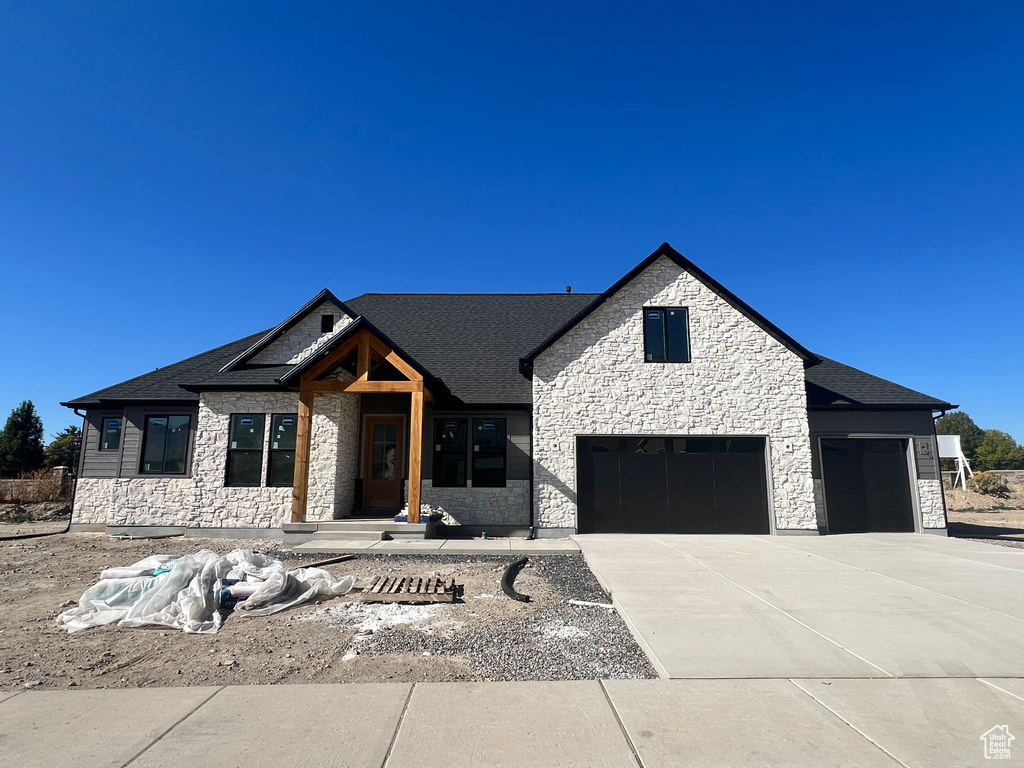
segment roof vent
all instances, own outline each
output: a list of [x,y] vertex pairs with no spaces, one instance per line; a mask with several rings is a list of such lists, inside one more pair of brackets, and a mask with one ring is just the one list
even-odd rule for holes
[[572,286],[571,285],[567,285],[565,291],[566,294],[571,294],[572,290]]

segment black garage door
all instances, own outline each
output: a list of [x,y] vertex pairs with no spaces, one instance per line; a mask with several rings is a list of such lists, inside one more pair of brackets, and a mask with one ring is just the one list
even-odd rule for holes
[[820,442],[828,529],[830,533],[889,532],[914,532],[914,520],[906,439],[893,439],[822,438]]
[[640,533],[722,533],[767,534],[769,530],[764,438],[751,437],[717,438],[667,437],[578,437],[577,442],[578,473],[577,477],[579,528],[581,533],[626,532]]

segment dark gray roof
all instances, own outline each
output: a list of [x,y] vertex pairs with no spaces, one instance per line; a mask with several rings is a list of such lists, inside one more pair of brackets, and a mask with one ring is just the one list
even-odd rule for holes
[[821,363],[805,370],[809,408],[818,409],[889,408],[935,410],[946,410],[956,407],[951,404],[822,356],[818,355]]
[[367,318],[435,377],[442,380],[453,395],[468,403],[511,404],[529,404],[532,399],[531,383],[518,372],[518,361],[521,356],[541,343],[557,329],[592,302],[598,294],[383,294],[371,293],[346,301],[350,308]]
[[157,401],[198,402],[197,395],[184,391],[179,384],[198,378],[204,378],[215,372],[235,356],[249,347],[268,331],[263,331],[175,363],[115,385],[60,404],[72,408],[102,405],[107,402],[114,404],[129,401]]
[[[536,348],[594,301],[598,294],[365,294],[345,303],[349,308],[369,321],[433,378],[440,379],[450,392],[465,403],[500,405],[528,404],[532,401],[531,384],[519,371],[519,358]],[[198,402],[198,392],[205,389],[280,389],[279,379],[295,367],[290,365],[241,365],[230,371],[220,370],[270,332],[264,331],[63,404],[70,407],[93,407],[130,402]],[[821,356],[820,363],[805,370],[809,407],[819,409],[869,408],[950,409],[950,404]]]

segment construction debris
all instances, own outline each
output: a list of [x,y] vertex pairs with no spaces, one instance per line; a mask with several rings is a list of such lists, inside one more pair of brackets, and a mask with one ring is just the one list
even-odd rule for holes
[[455,579],[450,579],[446,582],[442,579],[434,577],[388,577],[378,576],[371,580],[370,585],[363,590],[361,597],[362,602],[392,602],[415,603],[440,602],[454,602],[456,591]]

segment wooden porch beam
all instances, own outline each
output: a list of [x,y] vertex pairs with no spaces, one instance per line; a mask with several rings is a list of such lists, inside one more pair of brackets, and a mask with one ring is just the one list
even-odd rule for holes
[[420,381],[420,390],[411,392],[410,427],[409,466],[408,479],[408,515],[407,519],[409,523],[418,523],[420,519],[422,477],[422,461],[424,392]]
[[366,329],[362,329],[357,333],[358,339],[357,370],[356,378],[360,381],[368,381],[369,377],[371,362],[371,356],[370,335]]
[[370,335],[370,344],[373,349],[411,381],[423,381],[423,376],[418,372],[395,352],[387,347],[375,337]]
[[336,350],[314,366],[302,376],[302,380],[313,380],[326,373],[335,367],[339,364],[358,347],[359,341],[359,335],[358,333],[343,344]]
[[315,393],[308,391],[299,391],[298,420],[296,435],[296,442],[295,461],[293,473],[293,485],[291,522],[305,522],[307,501],[310,452],[311,448],[312,418]]
[[304,382],[301,386],[301,392],[313,392],[319,394],[344,392],[357,393],[404,393],[423,392],[424,386],[422,382],[397,381],[364,381],[360,380],[348,381],[335,381],[316,381]]

